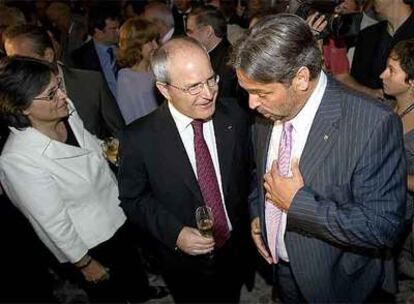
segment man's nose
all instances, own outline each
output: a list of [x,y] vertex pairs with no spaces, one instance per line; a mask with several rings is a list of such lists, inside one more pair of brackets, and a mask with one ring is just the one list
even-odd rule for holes
[[260,104],[260,99],[257,95],[249,94],[249,108],[253,110],[257,108]]

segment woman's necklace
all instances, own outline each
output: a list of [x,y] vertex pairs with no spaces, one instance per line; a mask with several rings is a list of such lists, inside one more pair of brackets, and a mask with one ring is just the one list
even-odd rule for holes
[[407,114],[411,112],[414,108],[414,102],[410,104],[404,111],[399,114],[400,118],[404,117]]

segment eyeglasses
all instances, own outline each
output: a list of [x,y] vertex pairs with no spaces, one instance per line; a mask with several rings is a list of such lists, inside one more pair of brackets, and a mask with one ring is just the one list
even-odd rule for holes
[[35,100],[47,100],[45,101],[51,102],[56,100],[56,96],[59,90],[62,90],[62,86],[63,84],[61,79],[59,78],[58,77],[57,84],[55,87],[51,88],[47,94],[47,95],[36,97],[32,99]]
[[205,84],[209,88],[214,88],[217,86],[220,79],[219,75],[215,74],[206,80],[198,83],[186,88],[179,87],[168,83],[164,84],[167,85],[182,91],[182,92],[187,93],[191,95],[197,95],[201,93],[204,87]]

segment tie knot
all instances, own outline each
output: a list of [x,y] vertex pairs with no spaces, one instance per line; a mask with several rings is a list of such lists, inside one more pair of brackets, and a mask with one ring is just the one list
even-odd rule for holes
[[114,60],[114,51],[112,47],[109,47],[107,50],[108,55],[109,53],[110,61],[113,62]]
[[195,134],[202,134],[203,130],[203,125],[204,121],[200,120],[193,120],[191,123],[192,126]]
[[293,124],[290,122],[287,122],[283,123],[283,130],[285,133],[289,133],[290,134],[292,132],[293,128]]

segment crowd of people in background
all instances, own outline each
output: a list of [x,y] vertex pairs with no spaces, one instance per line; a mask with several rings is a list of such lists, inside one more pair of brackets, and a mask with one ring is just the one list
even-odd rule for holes
[[[414,0],[343,0],[339,1],[261,0],[96,0],[28,1],[0,0],[0,224],[5,247],[1,254],[6,282],[0,302],[63,302],[56,294],[56,282],[68,280],[84,291],[89,302],[133,303],[170,296],[177,303],[238,303],[242,286],[254,289],[254,274],[264,269],[274,289],[273,297],[285,303],[389,302],[404,303],[414,302],[414,242],[413,238],[414,188]],[[209,234],[204,234],[194,214],[205,206],[213,216]],[[161,275],[166,286],[153,285],[147,277],[153,273]]]

